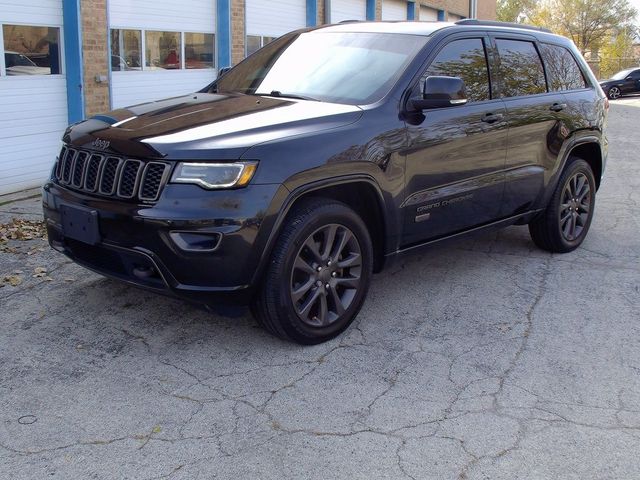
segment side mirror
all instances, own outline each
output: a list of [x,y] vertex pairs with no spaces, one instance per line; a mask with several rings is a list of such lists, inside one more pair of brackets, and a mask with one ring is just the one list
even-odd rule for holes
[[218,74],[218,78],[220,78],[230,71],[233,67],[229,66],[228,67],[224,67],[219,69]]
[[439,108],[457,106],[467,104],[467,100],[464,82],[461,78],[457,77],[439,76],[428,76],[425,81],[422,97],[412,98],[410,101],[412,106],[417,110],[421,111],[427,109]]

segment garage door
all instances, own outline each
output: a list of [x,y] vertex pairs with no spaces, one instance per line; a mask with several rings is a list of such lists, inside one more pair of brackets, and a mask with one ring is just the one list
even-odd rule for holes
[[420,15],[419,20],[422,21],[437,21],[438,19],[438,13],[437,9],[432,8],[425,6],[420,6]]
[[390,21],[399,20],[407,20],[407,2],[400,0],[383,0],[382,7],[382,20]]
[[331,23],[338,23],[345,20],[366,20],[366,0],[331,0]]
[[190,93],[199,90],[215,78],[215,2],[211,0],[182,0],[178,2],[171,0],[109,0],[109,18],[111,49],[111,101],[114,108]]
[[249,55],[279,36],[289,32],[306,26],[306,0],[246,0],[246,53]]
[[68,122],[65,78],[61,43],[62,27],[62,2],[58,0],[28,0],[14,1],[0,0],[0,194],[18,191],[22,189],[41,185],[47,177],[60,147],[61,136]]

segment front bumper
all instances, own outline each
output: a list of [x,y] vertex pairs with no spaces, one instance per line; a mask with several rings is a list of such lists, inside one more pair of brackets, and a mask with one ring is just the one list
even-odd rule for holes
[[[97,272],[158,293],[166,294],[205,304],[226,303],[247,303],[252,295],[258,268],[279,208],[289,192],[281,185],[252,185],[242,189],[232,190],[207,191],[192,185],[166,185],[159,201],[151,205],[120,201],[115,199],[91,196],[68,189],[50,181],[43,186],[43,207],[50,245],[79,264]],[[97,212],[100,240],[94,245],[65,236],[61,215],[61,205],[75,206]],[[175,232],[187,232],[218,239],[215,248],[205,251],[191,251],[175,238]]]

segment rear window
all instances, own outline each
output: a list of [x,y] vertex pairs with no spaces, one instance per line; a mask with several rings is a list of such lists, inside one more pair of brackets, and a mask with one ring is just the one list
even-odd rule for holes
[[500,59],[499,77],[502,84],[502,97],[513,97],[546,93],[546,82],[542,62],[533,42],[517,40],[497,39],[496,43]]
[[587,87],[585,79],[574,57],[569,50],[561,46],[546,44],[541,44],[541,52],[546,66],[550,90],[555,91],[560,91],[580,89]]

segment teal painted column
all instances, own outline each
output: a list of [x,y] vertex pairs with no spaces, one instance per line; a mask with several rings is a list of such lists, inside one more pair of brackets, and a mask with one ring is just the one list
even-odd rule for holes
[[80,0],[63,0],[62,4],[63,10],[63,33],[64,53],[67,94],[68,122],[73,123],[84,119],[84,105],[82,55],[82,37],[80,4]]
[[216,66],[218,70],[227,67],[232,66],[231,61],[231,17],[230,4],[231,0],[216,0],[216,41],[217,45],[216,52]]

